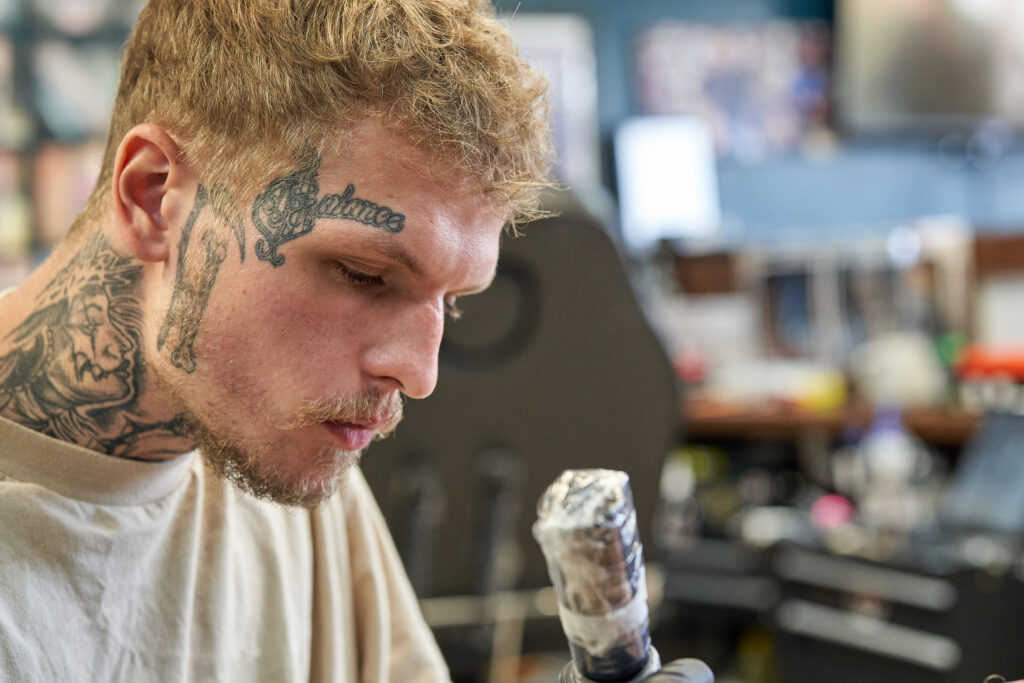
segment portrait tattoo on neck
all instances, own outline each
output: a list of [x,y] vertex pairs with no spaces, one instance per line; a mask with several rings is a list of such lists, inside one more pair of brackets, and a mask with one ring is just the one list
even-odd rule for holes
[[143,375],[140,347],[142,318],[137,291],[142,269],[133,259],[117,254],[102,235],[93,235],[40,293],[35,309],[6,339],[14,349],[0,357],[0,414],[44,434],[102,452],[130,456],[141,441],[155,435],[174,436],[176,422],[148,423],[130,414],[142,389]]
[[284,263],[284,257],[277,252],[281,245],[308,233],[313,229],[316,220],[322,218],[351,220],[393,233],[401,232],[404,228],[405,215],[390,208],[355,196],[355,184],[348,184],[343,192],[319,196],[319,172],[322,158],[315,152],[306,152],[297,170],[273,180],[254,202],[252,209],[253,222],[262,237],[254,246],[257,257],[279,267]]

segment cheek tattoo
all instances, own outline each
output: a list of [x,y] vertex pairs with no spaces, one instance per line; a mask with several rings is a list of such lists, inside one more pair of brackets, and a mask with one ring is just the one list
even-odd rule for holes
[[[195,371],[194,342],[214,284],[220,268],[227,255],[227,241],[219,237],[214,229],[208,229],[203,236],[203,248],[205,253],[198,264],[189,261],[189,248],[194,227],[200,213],[209,204],[209,196],[204,186],[199,185],[193,208],[183,228],[179,246],[174,289],[169,309],[157,338],[157,349],[161,350],[170,337],[174,338],[171,359],[172,364],[188,373]],[[244,232],[239,242],[244,259]]]

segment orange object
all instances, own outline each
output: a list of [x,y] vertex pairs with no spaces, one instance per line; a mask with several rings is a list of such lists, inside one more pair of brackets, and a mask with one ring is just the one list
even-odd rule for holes
[[971,345],[964,349],[956,363],[956,372],[963,379],[1006,378],[1018,381],[1024,381],[1024,347],[1015,347],[998,349],[976,345]]

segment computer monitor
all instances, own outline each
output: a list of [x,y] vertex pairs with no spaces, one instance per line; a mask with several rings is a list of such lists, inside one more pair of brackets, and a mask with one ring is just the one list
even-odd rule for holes
[[714,144],[710,129],[700,118],[689,116],[658,116],[627,119],[617,130],[615,136],[615,154],[623,241],[626,248],[636,252],[650,251],[660,240],[712,237],[720,227],[721,215]]

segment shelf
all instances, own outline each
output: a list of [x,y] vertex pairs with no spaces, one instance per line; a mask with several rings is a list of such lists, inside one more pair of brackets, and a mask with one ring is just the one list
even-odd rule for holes
[[[823,433],[838,438],[847,430],[863,430],[869,426],[872,418],[872,407],[862,404],[852,405],[837,411],[814,412],[783,404],[735,404],[719,402],[705,398],[691,398],[683,401],[682,408],[688,439],[744,439],[757,438],[794,439],[812,432]],[[928,444],[943,447],[958,447],[963,445],[973,432],[978,421],[975,415],[948,408],[935,407],[931,408],[911,408],[904,411],[903,421],[906,428]]]

